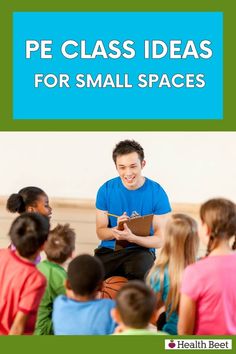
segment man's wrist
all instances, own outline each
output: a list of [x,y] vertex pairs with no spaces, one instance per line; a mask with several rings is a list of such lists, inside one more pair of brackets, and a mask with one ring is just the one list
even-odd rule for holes
[[132,233],[130,233],[128,237],[128,242],[133,243],[135,243],[135,241],[137,238],[137,236]]

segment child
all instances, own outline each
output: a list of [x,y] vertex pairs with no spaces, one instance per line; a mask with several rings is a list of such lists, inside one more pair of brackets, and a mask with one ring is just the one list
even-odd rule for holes
[[20,214],[24,212],[36,212],[40,214],[45,216],[50,217],[52,213],[52,209],[49,204],[48,196],[46,194],[41,188],[29,186],[22,189],[17,193],[11,194],[7,201],[7,210],[12,213],[16,213],[16,212]]
[[[9,212],[13,213],[17,213],[21,214],[25,212],[35,212],[50,218],[52,213],[52,209],[49,204],[48,196],[46,194],[41,188],[29,186],[22,189],[17,193],[11,194],[7,201],[6,207]],[[39,254],[35,261],[36,264],[40,262],[41,258]],[[9,247],[13,250],[15,250],[15,247],[12,243]]]
[[52,321],[52,314],[53,302],[56,297],[61,294],[65,294],[65,289],[64,284],[66,277],[66,272],[63,267],[63,264],[71,257],[75,247],[75,235],[74,230],[71,229],[68,224],[62,225],[58,224],[54,229],[50,231],[48,238],[44,246],[44,250],[48,259],[38,264],[37,268],[43,273],[47,280],[47,285],[45,293],[39,307],[36,325],[35,334],[40,335],[46,335],[53,334]]
[[0,250],[0,334],[4,335],[32,334],[34,330],[37,311],[46,286],[46,279],[36,268],[34,264],[35,259],[42,248],[48,236],[49,228],[49,222],[47,218],[35,213],[24,213],[17,218],[13,222],[9,232],[10,237],[17,250],[4,249]]
[[59,335],[104,335],[113,333],[115,328],[115,323],[111,317],[111,310],[115,305],[113,300],[107,299],[96,299],[97,291],[100,290],[104,276],[104,270],[101,262],[98,258],[87,255],[80,255],[72,260],[68,268],[68,277],[66,281],[66,296],[61,295],[56,298],[53,309],[53,322],[54,334]]
[[[235,314],[236,296],[235,276],[236,262],[236,253],[232,251],[229,241],[232,236],[236,236],[236,207],[234,203],[225,199],[211,199],[201,206],[200,213],[202,224],[200,228],[199,235],[204,243],[207,244],[207,257],[188,267],[185,270],[182,283],[178,330],[179,334],[214,335],[236,335],[236,318]],[[235,249],[236,243],[234,240],[233,249]]]
[[172,334],[177,334],[178,311],[180,295],[180,289],[183,271],[186,266],[196,261],[198,246],[197,224],[195,220],[188,216],[183,214],[173,214],[166,226],[164,244],[162,250],[148,276],[147,281],[157,295],[157,309],[160,309],[165,304],[166,318],[166,322],[162,328],[166,332]]
[[151,331],[148,327],[155,310],[156,306],[156,299],[154,294],[150,288],[146,286],[143,282],[136,280],[138,281],[131,281],[124,285],[120,290],[116,298],[116,308],[112,310],[112,315],[114,319],[119,325],[119,332],[115,334],[130,335],[147,335],[166,334],[162,332]]

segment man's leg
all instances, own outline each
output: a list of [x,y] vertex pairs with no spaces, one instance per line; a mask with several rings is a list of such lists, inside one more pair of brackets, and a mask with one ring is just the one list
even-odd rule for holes
[[103,264],[105,271],[105,275],[104,279],[106,279],[112,276],[124,276],[122,269],[122,264],[124,260],[123,257],[123,250],[121,251],[113,251],[112,249],[101,247],[103,248],[99,248],[95,249],[94,255],[100,259]]
[[126,254],[124,255],[123,264],[124,276],[128,279],[130,280],[135,279],[140,280],[144,280],[145,276],[152,266],[154,262],[155,258],[155,255],[148,250],[143,248],[141,249],[126,249]]

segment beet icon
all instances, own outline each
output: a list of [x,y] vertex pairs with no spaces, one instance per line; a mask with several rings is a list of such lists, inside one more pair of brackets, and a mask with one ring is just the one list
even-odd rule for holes
[[170,340],[170,344],[169,342],[168,345],[170,348],[174,348],[176,345],[174,342],[174,340]]

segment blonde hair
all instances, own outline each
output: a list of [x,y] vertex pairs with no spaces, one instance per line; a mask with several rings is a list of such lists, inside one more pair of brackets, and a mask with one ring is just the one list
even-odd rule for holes
[[164,244],[156,261],[149,273],[146,281],[151,285],[160,279],[160,285],[161,293],[163,293],[164,273],[166,267],[168,268],[169,280],[169,291],[165,303],[166,309],[168,312],[168,319],[174,311],[178,311],[178,307],[180,298],[180,288],[182,276],[185,267],[195,262],[198,248],[199,240],[198,242],[197,223],[193,218],[183,214],[173,214],[166,226],[164,238]]

